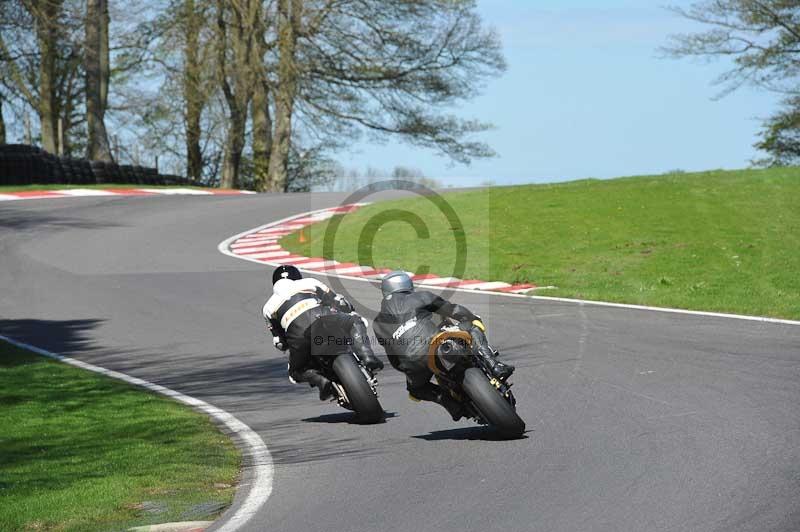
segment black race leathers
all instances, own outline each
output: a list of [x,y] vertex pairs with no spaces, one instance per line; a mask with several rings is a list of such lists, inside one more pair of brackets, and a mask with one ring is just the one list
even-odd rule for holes
[[392,366],[406,373],[408,389],[413,394],[415,390],[424,386],[430,379],[432,375],[427,366],[426,357],[431,340],[439,331],[439,325],[433,320],[433,313],[462,322],[469,323],[480,318],[463,306],[451,303],[430,292],[424,291],[395,293],[383,299],[380,312],[374,321],[373,327],[378,340],[385,350]]

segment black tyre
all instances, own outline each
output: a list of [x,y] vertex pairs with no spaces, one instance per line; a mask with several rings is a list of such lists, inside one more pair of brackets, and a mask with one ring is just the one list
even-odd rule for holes
[[502,436],[510,438],[520,437],[525,431],[525,423],[516,412],[514,408],[489,381],[486,375],[479,368],[470,368],[465,371],[462,385],[464,390],[472,400],[479,411],[486,419]]
[[344,354],[337,357],[333,364],[333,368],[340,380],[345,390],[351,405],[356,413],[359,422],[368,424],[377,423],[383,420],[384,412],[366,377],[352,355]]

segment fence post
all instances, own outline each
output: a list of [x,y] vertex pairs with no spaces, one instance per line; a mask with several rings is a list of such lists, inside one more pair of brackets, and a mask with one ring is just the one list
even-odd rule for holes
[[25,142],[28,145],[32,145],[32,137],[31,128],[30,117],[27,111],[24,116],[24,120]]
[[57,126],[58,125],[57,153],[60,157],[64,155],[64,137],[63,122],[63,118],[59,117]]

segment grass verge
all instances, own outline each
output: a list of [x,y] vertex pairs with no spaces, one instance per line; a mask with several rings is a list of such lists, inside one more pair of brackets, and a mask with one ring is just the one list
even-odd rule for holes
[[[342,218],[330,258],[379,267],[402,268],[470,279],[528,282],[558,288],[536,292],[540,294],[638,304],[800,319],[800,168],[779,168],[762,170],[716,171],[498,188],[444,195],[464,225],[454,225],[425,198],[376,203]],[[302,243],[298,233],[286,236],[281,243],[286,249],[307,256],[323,256],[323,240],[331,220],[305,229]],[[456,251],[454,235],[463,235],[467,243],[467,258],[464,272],[455,271]],[[428,229],[417,234],[412,218],[419,217]]]
[[206,417],[170,400],[111,379],[59,363],[0,342],[0,409],[2,416],[0,439],[0,530],[115,531],[135,526],[183,520],[211,520],[232,502],[241,457],[229,438],[221,433]]

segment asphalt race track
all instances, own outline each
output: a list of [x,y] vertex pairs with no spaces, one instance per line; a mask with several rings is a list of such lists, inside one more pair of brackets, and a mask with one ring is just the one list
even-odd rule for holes
[[[496,442],[488,432],[465,421],[454,424],[440,407],[408,401],[402,376],[389,367],[381,376],[381,401],[391,414],[385,425],[352,426],[345,411],[318,401],[313,389],[287,382],[284,356],[273,349],[259,313],[266,294],[266,268],[219,254],[217,244],[238,232],[297,213],[338,204],[343,194],[286,196],[89,198],[19,201],[0,204],[0,334],[161,384],[224,408],[252,427],[265,439],[275,462],[274,494],[246,530],[295,531],[525,531],[800,531],[800,326],[460,293],[454,299],[485,317],[490,339],[518,368],[514,380],[519,409],[529,428],[526,439]],[[367,282],[346,281],[343,286],[359,302],[376,305],[380,292]]]

